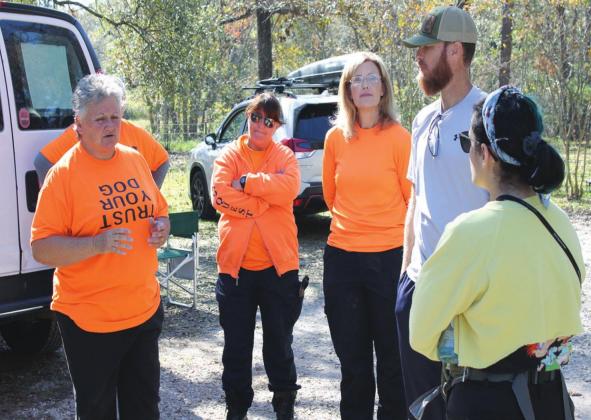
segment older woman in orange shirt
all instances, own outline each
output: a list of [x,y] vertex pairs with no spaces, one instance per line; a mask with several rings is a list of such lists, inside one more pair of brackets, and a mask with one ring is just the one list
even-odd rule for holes
[[51,168],[41,190],[32,226],[31,245],[36,261],[55,267],[53,296],[51,306],[57,317],[76,397],[76,419],[106,419],[123,418],[159,419],[159,385],[160,373],[158,345],[163,319],[159,285],[155,275],[157,268],[156,249],[166,241],[170,227],[166,202],[154,181],[145,159],[135,149],[118,144],[124,103],[124,86],[117,78],[102,74],[93,74],[80,80],[73,94],[76,130],[79,141]]

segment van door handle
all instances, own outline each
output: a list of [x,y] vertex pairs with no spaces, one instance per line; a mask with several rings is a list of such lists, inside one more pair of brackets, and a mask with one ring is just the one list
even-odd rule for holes
[[37,201],[40,189],[39,182],[36,171],[32,170],[25,173],[26,198],[27,204],[27,208],[29,212],[34,213],[36,208]]

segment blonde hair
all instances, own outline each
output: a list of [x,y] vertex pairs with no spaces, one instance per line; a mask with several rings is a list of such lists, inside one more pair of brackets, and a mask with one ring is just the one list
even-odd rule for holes
[[357,110],[351,97],[350,86],[350,80],[357,70],[360,65],[366,62],[373,62],[378,67],[384,89],[384,93],[378,105],[379,109],[379,123],[382,127],[400,122],[394,103],[392,83],[384,62],[378,55],[370,52],[358,52],[353,55],[346,65],[341,76],[338,93],[338,109],[334,120],[333,125],[341,129],[346,140],[353,138],[355,134],[354,126],[357,119]]

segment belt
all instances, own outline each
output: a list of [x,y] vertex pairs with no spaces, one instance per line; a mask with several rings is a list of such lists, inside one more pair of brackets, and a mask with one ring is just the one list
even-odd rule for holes
[[[463,380],[481,381],[496,382],[494,383],[503,382],[512,382],[517,374],[515,373],[493,373],[478,369],[470,368],[464,368],[459,376],[462,376]],[[534,385],[548,383],[557,379],[559,370],[558,370],[548,372],[544,371],[528,371],[528,383]]]
[[412,403],[409,408],[410,412],[416,420],[421,420],[425,409],[428,404],[440,395],[445,398],[453,386],[460,382],[464,382],[467,380],[478,381],[501,382],[507,382],[511,383],[513,392],[525,420],[535,420],[535,416],[529,392],[529,384],[537,384],[550,382],[558,378],[561,380],[562,388],[562,395],[564,415],[566,420],[574,420],[574,414],[570,405],[570,401],[563,376],[558,374],[561,371],[542,372],[532,371],[525,371],[517,373],[504,374],[490,373],[482,370],[470,368],[463,368],[455,366],[448,370],[443,372],[443,381],[441,385],[430,390],[425,393]]

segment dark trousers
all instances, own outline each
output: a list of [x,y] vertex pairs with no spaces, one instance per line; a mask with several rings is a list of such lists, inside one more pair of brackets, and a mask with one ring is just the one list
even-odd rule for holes
[[[448,400],[447,415],[447,420],[524,420],[512,389],[512,384],[508,382],[467,381],[456,384],[452,389]],[[536,420],[563,420],[564,416],[562,396],[562,386],[559,376],[554,380],[543,384],[529,385],[530,396]]]
[[378,419],[404,419],[406,410],[400,364],[394,308],[396,297],[396,284],[401,266],[402,248],[370,253],[349,252],[327,245],[324,254],[324,286],[325,308],[333,344],[341,365],[341,394],[340,411],[342,419],[373,419],[376,382],[374,376],[373,350],[376,355],[377,386],[379,399]]
[[223,369],[222,382],[227,404],[237,410],[246,410],[251,406],[254,394],[252,387],[252,357],[257,308],[260,308],[263,334],[263,360],[271,391],[293,391],[300,388],[296,383],[297,377],[292,348],[293,328],[301,312],[302,300],[299,296],[298,270],[288,272],[279,277],[274,268],[257,271],[241,269],[237,280],[228,275],[220,272],[216,287],[216,293],[219,309],[220,324],[224,331]]
[[82,330],[66,315],[56,312],[75,395],[77,418],[83,420],[109,420],[117,418],[117,406],[120,419],[159,419],[159,400],[160,368],[158,349],[158,338],[162,329],[163,317],[162,304],[149,320],[138,326],[121,331],[106,333],[93,333]]
[[[398,286],[396,305],[396,316],[399,340],[400,355],[403,373],[405,394],[408,405],[412,404],[420,395],[441,384],[441,371],[442,367],[440,362],[435,362],[416,352],[410,347],[409,336],[409,317],[415,285],[405,272],[401,277]],[[438,397],[427,406],[422,420],[445,420],[445,406],[442,398]],[[410,414],[407,414],[410,419]]]

